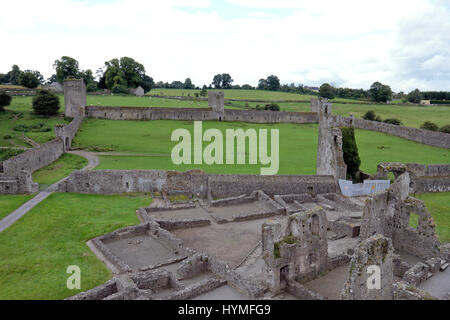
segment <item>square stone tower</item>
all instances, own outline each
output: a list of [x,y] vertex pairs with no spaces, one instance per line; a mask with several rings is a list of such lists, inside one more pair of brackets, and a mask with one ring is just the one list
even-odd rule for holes
[[65,111],[65,116],[68,117],[73,118],[81,112],[85,113],[84,112],[87,103],[86,100],[86,88],[83,79],[66,79],[64,82],[64,89]]
[[213,109],[212,110],[218,120],[222,120],[224,116],[224,92],[222,91],[209,91],[208,94],[208,106]]

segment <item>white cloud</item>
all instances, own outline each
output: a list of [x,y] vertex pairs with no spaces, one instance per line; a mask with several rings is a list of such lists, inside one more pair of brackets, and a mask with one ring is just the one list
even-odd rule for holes
[[[166,1],[126,0],[89,4],[82,1],[58,0],[25,1],[17,0],[4,2],[0,14],[0,37],[8,44],[0,62],[0,72],[7,72],[14,63],[25,69],[38,69],[47,76],[51,76],[53,60],[67,54],[79,60],[82,68],[95,70],[103,65],[105,61],[115,57],[130,56],[145,65],[148,72],[157,81],[183,80],[188,76],[198,85],[209,83],[215,73],[229,72],[238,84],[249,83],[255,85],[260,78],[275,74],[285,83],[293,82],[316,85],[326,81],[338,85],[368,88],[373,81],[388,82],[394,89],[409,90],[420,84],[431,89],[446,89],[438,87],[448,83],[448,48],[450,29],[447,19],[449,13],[429,0],[390,1],[380,0],[373,2],[355,0],[339,1],[280,0],[275,2],[262,0],[229,0],[230,7],[217,9],[210,0],[174,0]],[[230,19],[232,10],[250,9],[249,16]],[[282,16],[272,9],[285,9]],[[414,71],[404,67],[412,63]],[[228,15],[222,15],[223,10],[228,10]]]

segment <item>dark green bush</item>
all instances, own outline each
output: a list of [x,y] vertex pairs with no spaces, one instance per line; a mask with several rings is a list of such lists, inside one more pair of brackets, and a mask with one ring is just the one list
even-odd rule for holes
[[0,90],[0,112],[3,111],[5,106],[9,106],[11,102],[12,98],[12,97],[4,92],[1,92]]
[[401,125],[402,123],[401,121],[395,118],[389,118],[387,119],[386,119],[382,122],[396,125]]
[[47,90],[39,90],[36,95],[33,99],[32,104],[34,112],[39,115],[46,116],[50,116],[58,114],[60,107],[60,102],[59,97]]
[[433,131],[438,131],[439,127],[434,123],[430,121],[427,121],[423,123],[420,128],[423,129]]
[[3,137],[4,140],[8,140],[12,139],[12,136],[8,134]]
[[129,90],[127,86],[123,85],[114,85],[111,91],[115,94],[128,94],[129,92]]
[[98,87],[96,83],[94,82],[90,82],[86,87],[86,91],[89,92],[96,92],[98,89]]
[[264,110],[276,111],[280,111],[280,109],[279,105],[274,103],[269,103],[271,104],[266,104],[264,108]]
[[376,115],[374,111],[370,110],[368,111],[364,114],[362,118],[365,120],[374,121],[375,121],[376,117]]
[[354,128],[341,128],[343,145],[343,153],[344,161],[347,166],[347,175],[351,175],[353,182],[361,182],[357,181],[359,176],[358,174],[361,161],[359,156],[358,149],[354,133]]
[[450,125],[447,125],[442,127],[438,130],[441,132],[448,133],[450,134]]

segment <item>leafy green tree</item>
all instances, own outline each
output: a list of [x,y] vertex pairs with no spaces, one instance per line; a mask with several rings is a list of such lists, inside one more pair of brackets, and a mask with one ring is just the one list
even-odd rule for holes
[[331,100],[332,98],[333,100],[335,96],[334,93],[334,88],[330,85],[331,84],[325,83],[321,85],[319,89],[319,97],[325,98]]
[[29,70],[28,70],[24,72],[22,72],[19,76],[18,83],[23,86],[29,88],[37,88],[41,83],[41,81],[36,74],[36,72],[33,72]]
[[58,114],[60,107],[60,102],[59,97],[47,90],[39,90],[35,96],[32,101],[32,106],[35,113],[39,115],[46,116],[50,116]]
[[406,100],[412,103],[420,103],[420,102],[422,99],[422,95],[418,88],[416,89],[407,94]]
[[57,82],[56,74],[51,75],[46,81],[46,84],[50,84],[56,82]]
[[231,76],[227,73],[223,73],[222,76],[222,88],[225,89],[231,89],[233,81],[234,81]]
[[392,91],[390,87],[379,82],[374,82],[371,86],[369,90],[369,94],[372,100],[376,102],[385,102],[385,103],[391,100],[392,100]]
[[183,88],[184,89],[194,89],[195,87],[192,83],[191,79],[189,78],[187,78],[184,83]]
[[439,127],[434,123],[430,121],[425,121],[421,126],[420,128],[423,129],[433,131],[438,131]]
[[140,85],[144,90],[144,92],[148,92],[155,86],[153,78],[147,75],[144,75],[142,81]]
[[4,107],[9,106],[11,102],[12,98],[11,96],[6,93],[2,91],[0,91],[0,112],[2,112],[4,111]]
[[205,97],[207,96],[207,88],[205,84],[200,92],[200,96]]
[[267,89],[271,91],[278,91],[280,88],[280,81],[278,77],[274,75],[270,75],[266,80],[267,84]]
[[222,88],[222,75],[220,74],[216,74],[218,75],[215,75],[213,79],[212,84],[216,89],[218,89]]
[[113,59],[110,61],[105,62],[105,70],[104,74],[105,80],[104,79],[105,84],[108,89],[112,89],[114,87],[118,88],[120,87],[134,88],[141,86],[147,91],[153,87],[154,83],[152,78],[146,76],[146,72],[144,66],[133,59],[128,57],[123,57],[119,59]]
[[57,81],[61,84],[63,84],[64,80],[69,77],[78,78],[80,77],[79,62],[75,59],[67,56],[63,56],[60,60],[55,61],[53,66],[56,72],[56,77]]
[[216,89],[231,89],[233,81],[234,81],[230,75],[226,73],[222,73],[224,74],[218,74],[214,76],[212,84]]
[[12,69],[9,73],[9,82],[14,85],[19,85],[19,79],[20,75],[22,72],[18,66],[13,64]]
[[344,162],[347,166],[347,175],[351,176],[354,182],[359,182],[359,170],[361,162],[359,155],[356,141],[354,132],[354,128],[341,128],[343,146],[342,144]]
[[9,81],[9,73],[5,74],[1,74],[0,72],[0,84],[3,83],[8,83]]

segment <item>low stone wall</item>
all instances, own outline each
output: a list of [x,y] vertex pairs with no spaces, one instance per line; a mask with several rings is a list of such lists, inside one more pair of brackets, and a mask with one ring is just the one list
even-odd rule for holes
[[[196,121],[217,120],[218,118],[211,108],[177,108],[143,107],[114,107],[86,106],[86,116],[94,118],[113,120],[182,120],[184,121],[189,120]],[[285,112],[267,111],[245,110],[225,110],[223,117],[220,117],[219,120],[226,121],[238,121],[254,123],[318,123],[318,117],[316,113],[308,112]]]
[[319,194],[336,192],[336,184],[332,176],[285,175],[275,176],[245,175],[222,175],[206,174],[201,171],[190,171],[181,173],[173,171],[147,170],[100,170],[96,171],[74,171],[67,180],[61,183],[58,188],[59,192],[85,193],[96,194],[117,194],[135,192],[166,192],[170,194],[191,194],[205,199],[209,195],[214,198],[223,198],[250,194],[255,190],[261,190],[270,196],[278,194],[299,193],[312,193]]
[[450,134],[420,129],[401,126],[385,123],[383,122],[371,121],[350,117],[348,118],[340,116],[333,116],[336,125],[341,126],[352,127],[360,129],[375,131],[385,133],[403,138],[428,145],[449,149],[450,149]]

